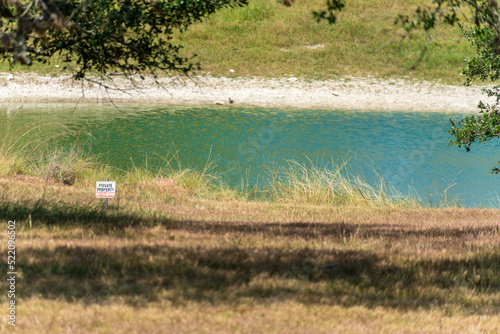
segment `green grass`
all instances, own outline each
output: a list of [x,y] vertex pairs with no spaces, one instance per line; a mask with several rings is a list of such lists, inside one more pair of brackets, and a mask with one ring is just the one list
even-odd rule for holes
[[[403,31],[393,24],[398,14],[410,14],[419,5],[426,4],[425,0],[402,1],[384,0],[371,1],[357,0],[349,1],[344,11],[339,14],[337,23],[331,26],[325,22],[317,23],[310,12],[325,7],[324,0],[295,1],[291,7],[286,7],[275,0],[252,0],[247,7],[222,10],[207,18],[204,22],[193,25],[184,33],[175,34],[174,40],[185,46],[185,56],[198,55],[196,59],[202,64],[202,74],[233,77],[244,76],[275,77],[298,76],[311,79],[335,79],[341,76],[374,76],[380,78],[401,78],[436,81],[455,84],[463,84],[463,78],[460,74],[465,58],[474,56],[474,50],[463,37],[458,28],[441,27],[432,35],[437,44],[431,44],[423,60],[416,69],[410,69],[419,59],[425,40],[422,34],[414,34],[412,41],[402,41]],[[25,71],[53,75],[61,73],[62,64],[56,56],[48,65],[36,64],[31,67],[14,66],[14,71]],[[7,71],[9,66],[5,63],[0,65],[0,71]]]
[[462,37],[460,30],[443,27],[433,37],[438,44],[431,45],[421,64],[414,70],[409,70],[419,58],[425,39],[417,33],[412,40],[401,43],[402,31],[393,24],[399,13],[407,14],[426,1],[421,0],[407,1],[382,0],[378,1],[348,1],[345,11],[339,13],[337,24],[318,23],[312,18],[311,10],[323,8],[325,2],[317,0],[298,1],[288,8],[273,0],[254,0],[246,7],[221,11],[210,17],[204,22],[191,27],[187,32],[176,36],[189,53],[196,53],[204,71],[214,75],[231,76],[229,69],[234,69],[236,75],[249,76],[277,77],[293,75],[318,79],[328,79],[346,76],[404,77],[456,83],[461,83],[460,70],[464,64],[464,59],[473,55],[473,50]]

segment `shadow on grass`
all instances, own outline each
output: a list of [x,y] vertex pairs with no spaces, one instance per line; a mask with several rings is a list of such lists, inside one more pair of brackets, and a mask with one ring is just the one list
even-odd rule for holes
[[181,228],[188,231],[201,233],[208,231],[213,234],[240,233],[267,234],[281,236],[297,237],[307,239],[316,239],[320,237],[345,238],[349,239],[354,238],[358,239],[381,238],[398,239],[410,237],[420,237],[440,239],[444,237],[451,238],[474,237],[491,233],[498,234],[499,230],[500,224],[488,225],[484,225],[480,227],[434,228],[423,228],[419,230],[413,227],[402,226],[395,224],[369,224],[365,223],[361,224],[349,223],[333,221],[328,223],[300,222],[278,223],[258,223],[254,224],[243,222],[223,222],[187,221],[182,226],[175,224],[170,228]]
[[44,225],[56,225],[60,227],[79,225],[92,227],[96,233],[105,233],[131,227],[148,227],[161,226],[170,230],[184,230],[189,232],[219,234],[223,235],[229,233],[261,234],[310,239],[316,239],[320,237],[368,239],[373,238],[381,238],[398,239],[410,237],[416,237],[437,239],[448,238],[461,238],[465,237],[474,238],[486,234],[499,234],[500,223],[480,226],[462,227],[425,228],[419,229],[402,225],[385,223],[373,224],[358,224],[332,221],[328,223],[300,222],[278,223],[251,223],[234,221],[230,222],[224,221],[220,222],[187,220],[178,220],[170,218],[166,215],[152,214],[148,212],[123,212],[114,208],[104,211],[101,206],[80,206],[56,205],[52,204],[48,207],[38,203],[27,204],[22,202],[14,203],[0,202],[0,220],[7,220],[15,218],[20,221],[26,221],[31,214],[32,220]]
[[[162,291],[168,291],[168,298],[175,303],[181,303],[188,300],[233,303],[246,296],[258,302],[273,298],[281,300],[293,300],[307,304],[322,303],[350,306],[361,305],[372,307],[380,306],[407,309],[442,307],[453,302],[478,313],[492,312],[491,306],[482,305],[467,300],[465,289],[476,294],[494,295],[500,290],[500,254],[480,254],[466,260],[412,261],[401,264],[393,263],[372,253],[359,251],[335,251],[300,249],[287,251],[279,248],[265,248],[253,249],[241,247],[211,248],[134,245],[136,246],[102,248],[74,246],[61,246],[54,248],[28,248],[20,250],[18,257],[19,266],[23,272],[23,279],[18,282],[20,294],[24,297],[40,295],[46,298],[62,298],[90,303],[102,302],[111,297],[123,297],[131,303],[145,303],[161,299]],[[339,267],[331,272],[321,270],[319,265],[334,261]],[[498,312],[498,303],[494,310]]]
[[[177,303],[188,301],[205,301],[211,303],[237,303],[242,298],[251,298],[257,302],[264,302],[271,299],[292,300],[306,304],[326,303],[332,305],[375,307],[379,306],[407,309],[457,307],[468,312],[490,313],[499,311],[498,296],[500,289],[500,253],[494,250],[478,251],[461,260],[413,258],[398,260],[382,251],[378,253],[359,250],[346,250],[301,248],[254,247],[250,244],[226,246],[196,244],[192,246],[147,243],[140,241],[132,245],[110,244],[105,247],[89,246],[27,247],[18,250],[17,262],[23,276],[18,282],[18,290],[23,298],[40,295],[46,298],[64,298],[71,301],[78,300],[85,303],[104,302],[112,297],[123,297],[129,303],[140,306],[165,298]],[[350,235],[366,238],[394,237],[403,238],[417,233],[435,233],[428,231],[401,231],[391,234],[391,225],[363,225],[340,223],[325,224],[313,223],[288,223],[280,224],[224,222],[184,222],[158,217],[122,214],[117,211],[104,212],[97,208],[80,208],[29,206],[5,203],[0,205],[0,219],[25,219],[30,213],[36,221],[64,226],[73,223],[106,229],[117,229],[133,226],[162,225],[167,229],[210,234],[235,232],[241,237],[256,234],[310,238],[328,235],[332,240]],[[447,229],[445,235],[461,237],[461,233],[479,233],[477,228],[472,231]],[[322,265],[336,263],[332,270],[323,270]],[[487,297],[474,300],[470,295],[483,295]],[[0,265],[7,266],[3,258]]]
[[30,215],[32,220],[40,224],[49,226],[54,225],[64,228],[78,225],[95,228],[99,232],[103,232],[131,227],[146,226],[157,226],[158,224],[168,226],[176,223],[165,217],[151,215],[146,212],[125,213],[115,209],[111,208],[105,211],[101,206],[69,206],[65,203],[60,205],[54,204],[46,206],[42,203],[35,202],[31,203],[20,202],[14,203],[2,202],[0,205],[0,220],[10,220],[15,219],[20,222],[29,220]]

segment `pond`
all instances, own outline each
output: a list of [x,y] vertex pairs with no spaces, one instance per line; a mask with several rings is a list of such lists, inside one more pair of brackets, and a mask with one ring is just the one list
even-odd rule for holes
[[220,174],[228,183],[237,184],[243,179],[251,185],[265,186],[271,172],[291,161],[318,166],[347,162],[349,168],[376,184],[381,177],[404,195],[413,190],[426,202],[439,203],[444,192],[467,206],[499,206],[498,192],[500,184],[500,176],[490,175],[491,168],[500,160],[495,143],[475,146],[469,153],[455,146],[447,146],[451,136],[447,133],[450,118],[457,120],[463,118],[463,114],[431,112],[388,112],[341,110],[308,110],[230,107],[224,106],[196,107],[184,107],[149,105],[124,105],[120,106],[60,104],[22,105],[0,105],[1,119],[13,117],[18,124],[61,122],[70,128],[93,134],[86,143],[92,154],[99,154],[101,161],[125,170],[139,165],[154,169],[163,168],[176,151],[181,167],[190,167],[201,171],[210,165],[210,172]]

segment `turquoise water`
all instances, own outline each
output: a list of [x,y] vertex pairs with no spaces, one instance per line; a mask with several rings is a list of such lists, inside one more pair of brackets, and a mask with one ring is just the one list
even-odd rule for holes
[[[497,193],[500,189],[500,176],[490,175],[491,168],[500,160],[496,144],[477,145],[469,154],[455,146],[446,146],[451,137],[447,132],[450,118],[459,119],[465,115],[445,113],[304,110],[227,107],[185,107],[129,105],[125,106],[58,105],[24,105],[15,117],[16,122],[24,124],[35,122],[60,122],[72,129],[82,130],[92,134],[92,139],[88,141],[92,153],[100,154],[102,161],[123,169],[147,165],[154,169],[164,166],[168,157],[176,151],[182,166],[203,170],[209,160],[216,164],[211,172],[221,174],[229,183],[237,184],[244,178],[251,184],[265,185],[270,172],[292,160],[308,164],[325,165],[333,160],[341,162],[349,158],[349,167],[375,183],[380,175],[404,195],[412,187],[425,202],[440,203],[441,194],[446,188],[449,197],[454,197],[467,206],[498,206]],[[17,106],[3,105],[1,112],[11,117]]]

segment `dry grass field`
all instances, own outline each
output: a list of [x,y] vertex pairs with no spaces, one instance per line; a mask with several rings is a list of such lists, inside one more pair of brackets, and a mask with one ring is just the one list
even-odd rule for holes
[[[101,200],[95,199],[93,182],[78,181],[73,187],[40,178],[16,175],[0,178],[0,226],[6,232],[8,220],[16,220],[17,267],[19,272],[17,284],[17,327],[12,329],[4,320],[0,324],[0,332],[39,333],[395,333],[497,333],[500,329],[500,211],[491,209],[445,208],[407,208],[397,205],[317,205],[292,201],[252,201],[214,194],[211,200],[169,179],[146,179],[123,184],[116,199],[110,200],[110,208],[103,212]],[[3,255],[7,252],[6,233],[1,233],[0,247]],[[7,296],[4,292],[0,298],[2,310],[6,310]],[[6,256],[1,256],[2,267],[7,268]],[[1,291],[6,291],[8,285],[4,280]]]

